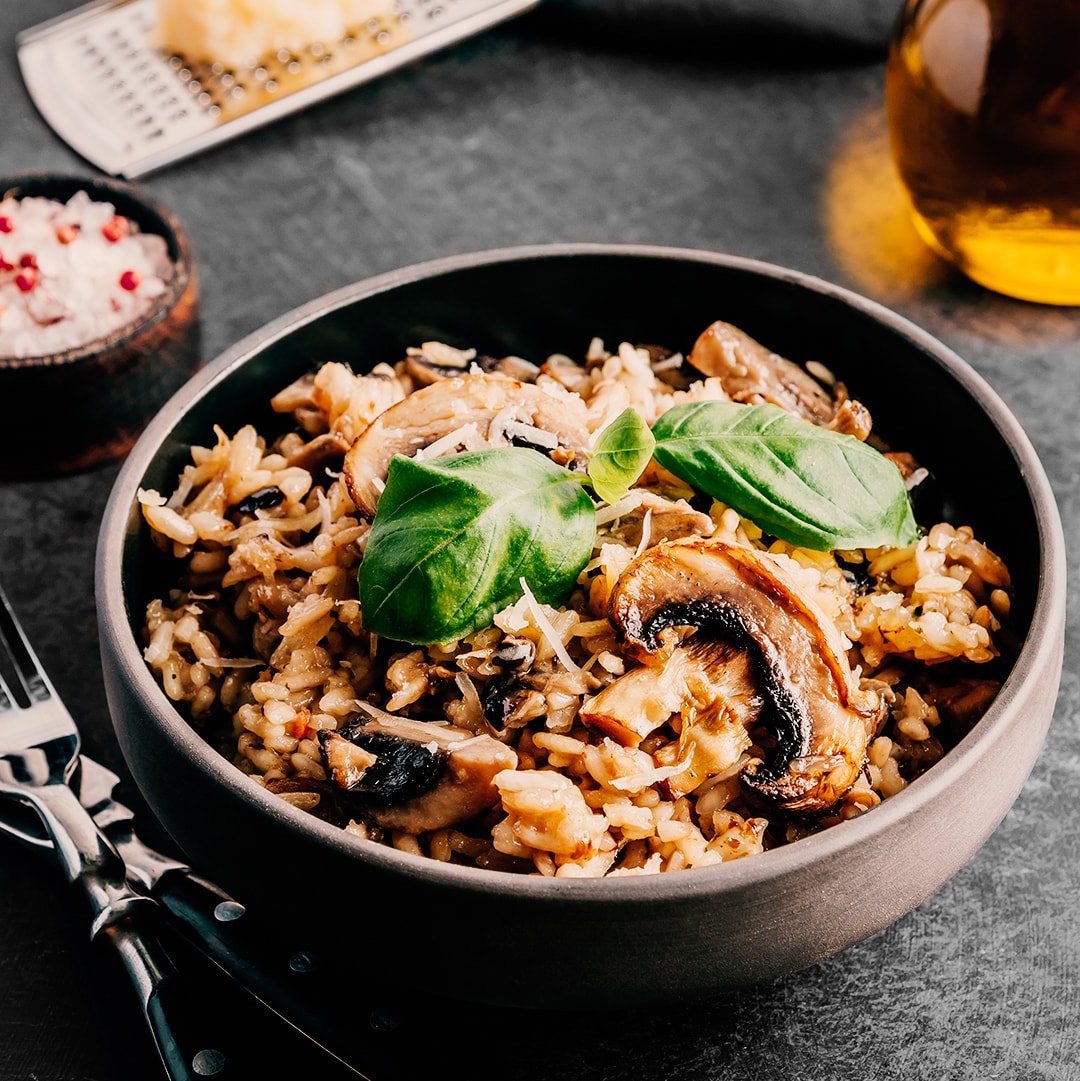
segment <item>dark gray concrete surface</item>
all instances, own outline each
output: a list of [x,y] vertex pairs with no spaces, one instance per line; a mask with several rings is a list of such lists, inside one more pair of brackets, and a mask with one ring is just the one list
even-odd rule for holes
[[[804,48],[718,27],[689,41],[623,19],[610,30],[576,3],[554,4],[241,139],[145,178],[143,185],[187,225],[200,272],[206,357],[307,300],[356,279],[430,257],[511,244],[564,240],[635,241],[719,250],[788,265],[855,289],[906,315],[954,348],[996,387],[1030,433],[1059,498],[1072,559],[1080,536],[1080,309],[1040,307],[995,296],[958,277],[922,248],[905,217],[888,158],[882,111],[882,52],[871,40],[845,43],[812,34]],[[903,1078],[907,1081],[1062,1081],[1080,1077],[1077,1026],[1080,1016],[1080,817],[1080,653],[1077,642],[1077,578],[1072,574],[1065,676],[1045,749],[1012,810],[972,862],[928,902],[870,940],[774,985],[601,1024],[568,1018],[557,1032],[522,1015],[518,1053],[488,1051],[483,1009],[429,1020],[445,1074],[481,1079],[827,1081]],[[124,987],[89,948],[83,912],[47,863],[0,838],[0,1081],[123,1081],[157,1076]],[[79,476],[0,485],[0,577],[60,690],[81,721],[88,751],[119,771],[98,662],[93,585],[95,531],[117,467],[109,466]],[[14,33],[71,8],[67,0],[0,3],[0,175],[42,170],[95,172],[49,131],[25,93],[15,60]],[[234,1013],[253,1038],[249,1077],[332,1077],[319,1057],[303,1052],[208,983],[207,1014]],[[372,1033],[395,1066],[374,1081],[425,1077],[416,1037],[389,1032]],[[357,1024],[365,1025],[378,988],[361,966],[356,980]]]

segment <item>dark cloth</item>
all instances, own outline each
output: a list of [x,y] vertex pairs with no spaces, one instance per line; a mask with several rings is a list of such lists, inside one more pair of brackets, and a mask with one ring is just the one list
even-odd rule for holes
[[788,62],[796,58],[810,64],[826,59],[883,57],[902,6],[901,0],[542,0],[530,17],[535,25],[548,34],[575,35],[616,46],[720,58],[730,61],[754,61],[770,55]]

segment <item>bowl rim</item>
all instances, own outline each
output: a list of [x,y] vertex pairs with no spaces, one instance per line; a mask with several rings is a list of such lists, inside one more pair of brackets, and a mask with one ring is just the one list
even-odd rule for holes
[[[174,270],[165,290],[155,301],[148,314],[113,330],[108,335],[59,352],[17,357],[0,357],[0,371],[69,367],[85,360],[95,360],[105,353],[127,345],[164,320],[176,308],[196,276],[187,232],[173,212],[137,185],[111,177],[47,172],[37,172],[0,177],[0,200],[14,193],[16,198],[39,197],[35,188],[55,186],[70,191],[66,199],[83,189],[96,201],[119,199],[139,208],[162,227],[141,228],[143,232],[160,234],[166,240]],[[60,199],[60,195],[46,195],[42,197]]]
[[[335,850],[401,877],[490,893],[601,905],[742,892],[765,880],[780,878],[889,831],[918,807],[952,787],[1008,731],[1015,702],[1025,682],[1060,657],[1065,623],[1065,543],[1058,505],[1038,455],[1018,420],[987,381],[949,347],[905,317],[871,299],[814,275],[757,259],[705,249],[635,243],[557,242],[486,249],[421,261],[343,286],[298,306],[241,339],[197,372],[148,424],[122,466],[108,498],[99,533],[96,570],[103,663],[114,663],[142,700],[166,738],[202,772],[306,842]],[[152,459],[171,432],[178,407],[188,408],[244,362],[287,334],[347,304],[411,283],[466,269],[514,261],[599,255],[701,262],[787,283],[832,299],[878,321],[938,362],[985,409],[1022,470],[1033,502],[1041,561],[1030,628],[1015,664],[991,706],[972,731],[927,772],[865,814],[754,857],[693,869],[693,873],[606,878],[544,877],[451,864],[367,842],[289,805],[257,785],[202,739],[175,708],[149,670],[129,626],[122,587],[123,542],[140,481]]]

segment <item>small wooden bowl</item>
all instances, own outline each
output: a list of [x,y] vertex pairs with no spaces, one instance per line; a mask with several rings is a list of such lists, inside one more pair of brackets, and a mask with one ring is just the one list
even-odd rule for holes
[[111,179],[49,174],[0,178],[0,194],[21,198],[41,197],[63,202],[83,190],[95,201],[112,203],[118,213],[136,223],[143,232],[164,236],[175,273],[147,316],[96,341],[55,354],[31,357],[0,357],[0,393],[5,404],[5,424],[18,452],[0,457],[0,479],[48,476],[87,469],[124,456],[160,405],[201,365],[201,332],[196,274],[185,231],[171,213],[131,184]]

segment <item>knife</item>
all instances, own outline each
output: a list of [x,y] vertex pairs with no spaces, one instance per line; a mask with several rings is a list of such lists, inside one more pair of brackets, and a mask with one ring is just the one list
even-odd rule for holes
[[188,864],[149,847],[136,835],[133,811],[112,797],[120,779],[115,773],[83,754],[77,786],[80,800],[122,857],[133,888],[156,901],[183,938],[266,1007],[363,1081],[374,1081],[354,1064],[358,1060],[372,1063],[388,1052],[378,1046],[380,1035],[395,1027],[389,1014],[369,1007],[367,1020],[353,988],[344,996],[337,975],[325,961],[325,952],[311,942],[282,935],[280,923],[264,927],[246,905],[209,880],[197,874]]
[[[137,892],[156,901],[168,925],[177,931],[181,940],[209,960],[232,981],[355,1076],[367,1081],[375,1080],[353,1064],[361,1059],[393,1076],[392,1066],[401,1055],[386,1043],[399,1025],[393,1012],[363,1003],[355,988],[342,988],[330,966],[321,963],[325,953],[306,940],[283,938],[279,924],[262,927],[247,906],[183,862],[145,845],[134,829],[134,812],[112,797],[120,777],[83,753],[73,785],[82,804],[122,858],[130,886]],[[5,831],[38,848],[52,847],[49,839],[31,815],[25,823],[8,820],[4,824]]]
[[[135,832],[133,811],[111,797],[121,779],[113,772],[83,753],[72,784],[82,805],[119,855],[133,892],[151,899],[162,918],[163,930],[176,932],[177,944],[192,948],[252,1001],[274,1013],[298,1035],[333,1058],[353,1076],[366,1081],[376,1080],[354,1064],[362,1059],[366,1069],[378,1069],[378,1078],[397,1076],[404,1053],[389,1042],[403,1026],[396,1010],[362,1002],[359,993],[342,994],[341,980],[323,960],[325,953],[304,939],[282,936],[280,923],[263,926],[244,904],[179,860],[149,847]],[[19,815],[18,803],[4,807],[0,828],[33,848],[52,849],[52,842],[36,814]],[[180,975],[170,963],[171,991],[178,991]],[[209,1077],[220,1070],[215,1062],[196,1069]],[[173,1016],[184,1015],[184,1010],[173,1010]]]
[[[171,1081],[197,1081],[200,1077],[233,1078],[267,1075],[264,1067],[252,1076],[252,1031],[260,1031],[274,1044],[276,1064],[308,1062],[317,1043],[292,1022],[276,1026],[267,1023],[273,1016],[248,982],[236,978],[237,968],[226,968],[227,943],[193,943],[199,922],[194,912],[186,916],[178,905],[188,895],[170,884],[191,881],[191,902],[205,898],[202,889],[225,899],[227,895],[192,875],[183,875],[184,865],[141,844],[131,828],[130,812],[106,797],[117,778],[94,762],[88,770],[101,812],[140,868],[133,872],[124,863],[118,847],[87,806],[72,802],[96,837],[95,861],[82,868],[78,880],[93,903],[91,941],[95,947],[108,948],[135,992],[160,1062]],[[49,823],[37,804],[15,796],[0,801],[0,831],[51,856],[65,843],[90,853],[90,841],[70,824]],[[372,1080],[326,1048],[321,1048],[351,1075]],[[67,785],[73,800],[77,799],[78,782]],[[175,916],[157,897],[173,901]]]

